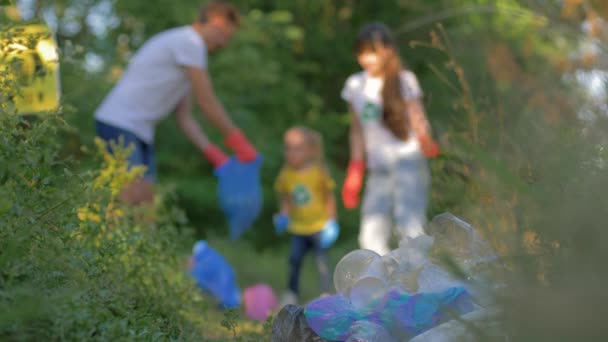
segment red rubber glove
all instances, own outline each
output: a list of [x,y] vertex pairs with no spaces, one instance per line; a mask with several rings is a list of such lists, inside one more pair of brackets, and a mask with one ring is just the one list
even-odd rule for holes
[[241,131],[237,129],[232,131],[225,139],[225,143],[236,155],[239,160],[243,162],[250,162],[254,161],[257,157],[257,152],[244,135]]
[[209,144],[203,151],[203,153],[206,158],[214,167],[216,169],[222,165],[229,160],[229,158],[221,149],[216,146],[212,144]]
[[434,158],[440,155],[440,148],[438,144],[434,141],[430,135],[420,135],[422,136],[418,136],[418,138],[422,152],[424,153],[427,158]]
[[363,183],[365,172],[365,162],[362,160],[354,160],[349,163],[347,171],[347,175],[343,185],[342,194],[342,198],[345,208],[349,209],[353,209],[357,207],[359,203],[359,196]]

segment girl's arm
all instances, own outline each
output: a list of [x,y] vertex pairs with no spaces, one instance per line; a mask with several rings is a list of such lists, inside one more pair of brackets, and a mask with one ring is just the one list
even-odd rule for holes
[[283,193],[279,193],[279,202],[280,210],[278,214],[274,215],[273,220],[274,225],[276,233],[280,235],[284,233],[288,229],[290,222],[289,216],[290,208],[290,203],[289,196]]
[[290,212],[290,206],[291,208],[290,200],[290,196],[287,194],[281,194],[279,195],[280,197],[279,202],[280,213],[288,216]]
[[352,106],[349,106],[350,111],[352,114],[352,119],[350,129],[349,137],[350,143],[351,161],[360,161],[364,159],[365,149],[364,145],[364,141],[363,130],[362,125],[358,116],[353,109]]
[[326,196],[327,210],[327,214],[330,219],[336,219],[337,215],[336,204],[336,200],[333,191],[329,190],[328,191]]

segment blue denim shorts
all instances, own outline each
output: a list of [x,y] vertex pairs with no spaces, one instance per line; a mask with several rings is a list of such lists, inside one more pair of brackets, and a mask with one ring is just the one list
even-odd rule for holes
[[[133,133],[117,127],[95,120],[97,136],[107,142],[113,141],[118,144],[119,138],[122,137],[123,147],[126,148],[133,144],[133,150],[129,158],[129,162],[130,166],[146,166],[146,170],[143,178],[155,182],[156,176],[155,155],[153,145],[144,142]],[[108,144],[107,148],[110,153],[112,153],[111,147]]]

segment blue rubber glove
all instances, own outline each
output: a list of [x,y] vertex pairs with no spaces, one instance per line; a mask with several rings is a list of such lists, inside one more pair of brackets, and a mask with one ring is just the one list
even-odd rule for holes
[[275,231],[278,235],[282,235],[287,229],[289,226],[289,218],[286,214],[280,213],[274,215],[273,220]]
[[321,248],[326,249],[330,247],[334,244],[337,239],[339,235],[339,227],[337,223],[334,219],[330,219],[325,225],[323,229],[320,233],[320,240]]

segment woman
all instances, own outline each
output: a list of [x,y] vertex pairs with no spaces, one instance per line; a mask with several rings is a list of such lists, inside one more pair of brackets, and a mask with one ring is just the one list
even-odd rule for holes
[[349,77],[341,94],[353,113],[350,134],[351,159],[342,192],[342,196],[345,207],[352,209],[357,207],[366,167],[369,173],[363,204],[361,228],[359,239],[361,248],[372,250],[382,255],[390,252],[389,243],[391,232],[395,231],[400,239],[406,237],[415,237],[422,234],[426,218],[430,178],[426,157],[436,157],[439,153],[439,148],[432,138],[430,128],[421,101],[422,93],[415,75],[403,67],[390,30],[380,22],[366,25],[360,32],[355,45],[357,59],[363,70]]

